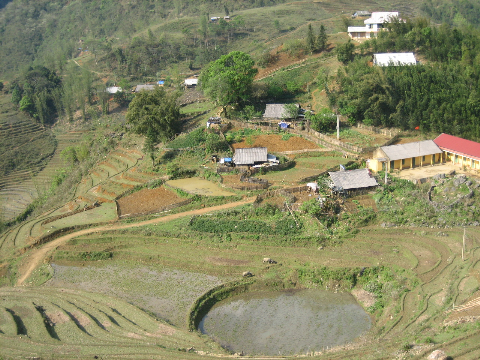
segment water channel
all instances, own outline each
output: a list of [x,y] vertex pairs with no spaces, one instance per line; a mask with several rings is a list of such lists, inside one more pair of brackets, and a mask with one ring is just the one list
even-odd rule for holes
[[199,330],[203,333],[208,335],[225,348],[238,353],[242,352],[246,355],[297,355],[310,353],[332,347],[354,342],[357,338],[368,331],[372,324],[369,316],[357,302],[353,296],[347,293],[336,293],[320,290],[290,290],[278,292],[261,292],[245,293],[220,302],[214,306],[202,320],[199,325]]

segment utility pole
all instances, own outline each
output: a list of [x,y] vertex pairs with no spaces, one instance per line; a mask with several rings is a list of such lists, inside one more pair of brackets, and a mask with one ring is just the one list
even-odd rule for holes
[[339,140],[340,123],[340,115],[336,115],[337,117],[337,140]]

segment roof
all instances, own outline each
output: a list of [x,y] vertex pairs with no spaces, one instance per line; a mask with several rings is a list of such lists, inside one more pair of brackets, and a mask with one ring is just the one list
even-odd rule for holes
[[257,147],[255,148],[239,148],[235,150],[234,159],[234,163],[237,165],[250,165],[256,162],[267,162],[267,147]]
[[155,89],[156,85],[137,85],[135,91],[135,92],[139,92],[143,90],[147,91],[151,91]]
[[190,79],[185,79],[184,83],[187,87],[188,86],[198,85],[198,79],[194,78],[188,78]]
[[416,157],[422,156],[442,153],[442,150],[437,146],[433,140],[426,140],[417,142],[387,146],[383,146],[379,148],[387,155],[389,161],[398,160]]
[[358,169],[354,170],[333,172],[328,172],[336,188],[346,190],[371,187],[379,185],[374,177],[373,177],[368,169]]
[[479,143],[443,133],[433,140],[442,150],[458,154],[459,155],[468,157],[476,160],[480,160],[480,143]]
[[399,12],[372,12],[371,16],[370,18],[365,20],[363,24],[382,24],[386,22],[391,22],[394,18],[398,18],[399,16]]
[[[285,118],[287,114],[286,113],[285,104],[266,104],[266,108],[264,113],[263,116],[265,118],[271,118],[280,119]],[[300,105],[296,104],[294,105],[297,106],[298,109]]]
[[365,27],[363,26],[355,26],[351,27],[348,27],[348,30],[346,30],[350,33],[355,32],[371,32],[374,30]]
[[374,54],[374,59],[373,61],[374,65],[383,66],[387,66],[391,65],[395,66],[404,65],[416,65],[417,61],[416,61],[414,53],[410,52],[411,53],[382,53]]
[[357,16],[370,16],[372,13],[369,11],[358,11],[354,14]]
[[108,93],[113,94],[117,93],[118,92],[122,92],[122,88],[120,87],[107,87],[106,90]]

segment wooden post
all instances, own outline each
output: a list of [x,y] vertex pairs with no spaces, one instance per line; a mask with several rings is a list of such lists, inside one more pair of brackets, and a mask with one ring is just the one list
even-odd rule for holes
[[464,227],[463,241],[462,248],[462,261],[464,261],[464,257],[465,247],[466,228]]

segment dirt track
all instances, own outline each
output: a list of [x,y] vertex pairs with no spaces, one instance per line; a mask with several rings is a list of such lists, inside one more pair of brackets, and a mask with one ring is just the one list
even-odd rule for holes
[[200,209],[169,215],[155,219],[143,221],[137,223],[123,224],[116,224],[98,227],[82,230],[62,236],[50,242],[39,248],[32,250],[27,256],[19,269],[19,277],[16,285],[19,286],[24,285],[25,281],[46,257],[49,252],[69,240],[79,236],[106,231],[130,228],[159,223],[166,222],[179,218],[188,216],[199,215],[211,212],[230,208],[247,204],[253,203],[256,198],[252,197],[241,201]]

